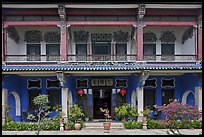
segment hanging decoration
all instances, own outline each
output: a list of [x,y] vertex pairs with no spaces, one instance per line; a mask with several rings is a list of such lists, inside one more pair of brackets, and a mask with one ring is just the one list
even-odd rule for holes
[[41,31],[37,30],[29,30],[25,32],[24,37],[24,41],[28,43],[41,43],[39,42],[43,41],[43,36]]
[[19,35],[16,29],[14,28],[16,27],[10,26],[9,26],[7,30],[8,32],[8,37],[12,39],[18,44],[19,42],[19,38],[20,40]]
[[120,92],[120,93],[123,97],[126,93],[126,90],[125,89],[121,89]]
[[59,43],[60,41],[60,33],[57,31],[48,31],[50,32],[46,32],[44,35],[44,41],[48,43]]
[[79,89],[78,92],[78,93],[81,97],[84,93],[84,90],[83,89]]

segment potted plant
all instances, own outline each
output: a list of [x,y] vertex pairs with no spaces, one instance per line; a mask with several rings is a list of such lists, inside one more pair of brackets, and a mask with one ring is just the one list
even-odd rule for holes
[[68,122],[65,122],[64,127],[65,125],[65,130],[71,130],[71,128]]
[[109,110],[108,109],[104,109],[100,108],[100,111],[103,112],[106,119],[106,120],[103,124],[104,128],[104,130],[110,130],[111,122],[107,120],[110,118],[112,117],[109,115]]
[[85,116],[85,120],[87,123],[90,119],[90,115],[86,113]]
[[76,130],[80,130],[81,128],[81,123],[79,122],[81,122],[80,118],[84,116],[84,114],[77,104],[75,104],[70,108],[69,109],[69,117],[74,123],[75,121],[75,128]]

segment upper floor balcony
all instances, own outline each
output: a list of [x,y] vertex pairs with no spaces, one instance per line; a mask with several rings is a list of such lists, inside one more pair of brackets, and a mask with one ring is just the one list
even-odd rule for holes
[[138,63],[184,63],[196,63],[198,60],[197,33],[193,27],[169,26],[162,27],[156,26],[148,26],[143,29],[143,41],[138,42],[137,36],[134,32],[135,28],[131,26],[125,26],[121,27],[117,26],[98,26],[93,28],[91,27],[75,26],[71,28],[71,31],[68,39],[64,46],[60,38],[60,31],[58,27],[25,27],[20,26],[7,29],[9,35],[12,31],[15,35],[18,31],[18,37],[11,37],[7,36],[5,58],[5,64],[49,64],[51,63],[58,64],[62,63],[79,65],[82,64],[88,64],[92,65],[97,64],[123,64],[127,63],[131,64]]

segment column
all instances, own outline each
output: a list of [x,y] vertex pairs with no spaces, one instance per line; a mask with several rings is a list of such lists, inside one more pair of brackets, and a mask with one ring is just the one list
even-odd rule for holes
[[2,63],[4,63],[5,59],[6,52],[7,40],[7,32],[6,27],[2,25]]
[[61,35],[60,48],[61,61],[67,61],[67,57],[68,49],[67,51],[68,44],[67,40],[68,36],[68,32],[66,31],[68,31],[66,27],[66,23],[62,22],[61,21],[61,26],[60,27],[61,31]]
[[88,111],[87,109],[88,113],[89,114],[90,114],[92,120],[93,116],[93,98],[92,89],[88,89],[87,98],[87,105]]
[[4,89],[3,87],[2,92],[2,124],[6,123],[5,122],[6,112],[6,108],[8,105],[8,93],[7,89]]
[[138,104],[137,108],[138,106],[137,110],[138,108],[138,113],[139,113],[137,121],[140,122],[142,122],[143,113],[142,115],[141,111],[143,111],[143,86],[139,87],[137,89],[137,96]]
[[62,87],[62,92],[61,96],[62,102],[62,111],[65,115],[65,117],[67,117],[68,107],[67,100],[68,102],[68,88],[66,88]]
[[136,49],[137,53],[136,51],[137,57],[137,61],[142,61],[143,59],[143,29],[144,25],[141,24],[143,23],[138,23],[136,31]]
[[197,41],[198,39],[197,50],[197,60],[200,61],[202,60],[202,21],[198,23],[198,36]]

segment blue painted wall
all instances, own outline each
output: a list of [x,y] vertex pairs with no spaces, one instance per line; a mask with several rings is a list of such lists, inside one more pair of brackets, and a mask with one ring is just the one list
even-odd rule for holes
[[[12,109],[11,110],[10,114],[15,121],[21,121],[23,117],[16,117],[15,114],[15,100],[12,94],[9,94],[13,91],[17,92],[19,94],[21,101],[21,110],[22,112],[28,109],[28,99],[27,80],[29,79],[36,80],[41,79],[42,81],[41,93],[44,94],[48,93],[47,92],[46,85],[46,79],[55,80],[58,78],[56,76],[50,77],[22,77],[15,75],[10,75],[5,77],[4,82],[2,85],[2,88],[6,88],[8,91],[9,96],[8,99],[8,105],[10,105]],[[179,100],[180,101],[181,101],[183,93],[188,90],[192,90],[195,94],[195,87],[200,85],[197,75],[191,74],[183,74],[185,75],[167,76],[151,76],[148,78],[156,78],[157,80],[156,95],[156,105],[161,105],[162,101],[161,89],[161,79],[164,78],[168,79],[173,78],[175,78],[175,96],[174,98]],[[93,78],[94,77],[86,76],[80,76],[74,77],[76,76],[68,75],[67,78],[66,87],[68,88],[68,92],[72,92],[73,98],[73,103],[77,102],[76,93],[79,88],[76,88],[76,80],[79,79],[88,79],[88,88],[91,88],[91,78]],[[128,80],[128,84],[126,98],[127,103],[131,103],[131,99],[132,91],[136,89],[139,85],[138,76],[136,75],[131,75],[127,76],[119,76],[109,77],[114,79],[114,86],[115,84],[115,80],[117,79],[121,79],[125,78]],[[190,105],[195,105],[195,99],[193,95],[189,95],[187,99],[187,103]],[[53,112],[50,116],[52,117],[56,115],[57,114]],[[103,77],[107,78],[109,76],[103,76]],[[60,90],[61,92],[61,87]]]

